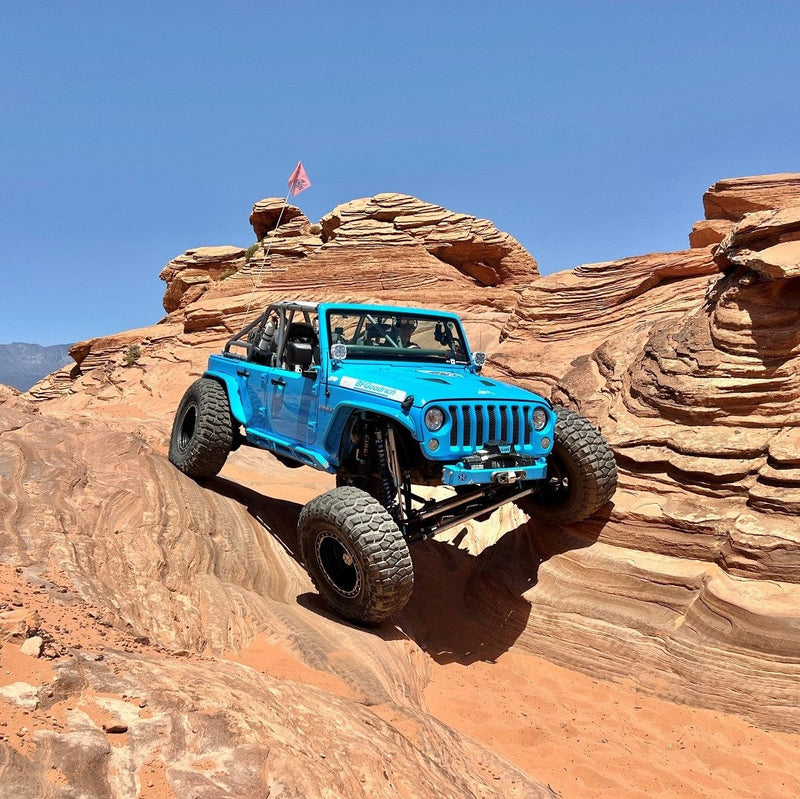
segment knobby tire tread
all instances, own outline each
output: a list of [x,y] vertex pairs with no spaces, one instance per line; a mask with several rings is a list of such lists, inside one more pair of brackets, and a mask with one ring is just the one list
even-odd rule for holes
[[[226,389],[215,380],[208,378],[200,378],[187,389],[174,421],[170,445],[169,459],[182,471],[193,478],[216,476],[222,468],[233,445],[233,421]],[[183,421],[187,412],[193,405],[196,410],[196,421],[194,433],[187,447],[181,451],[179,443]]]
[[[351,486],[340,486],[315,498],[303,508],[298,523],[298,535],[302,559],[318,591],[335,610],[345,617],[367,624],[376,624],[397,612],[408,603],[413,589],[413,566],[407,543],[395,522],[379,502],[361,489]],[[359,560],[363,574],[363,588],[359,595],[351,599],[341,596],[327,583],[317,559],[315,547],[316,536],[327,525],[340,532],[350,543]]]
[[573,492],[564,505],[551,505],[537,501],[535,495],[525,503],[525,508],[533,516],[542,520],[560,523],[570,523],[586,519],[608,502],[614,494],[617,484],[617,467],[613,452],[592,422],[572,409],[555,405],[556,420],[554,452],[564,459],[570,459],[576,471],[571,476],[572,481],[578,480],[578,484],[571,486]]

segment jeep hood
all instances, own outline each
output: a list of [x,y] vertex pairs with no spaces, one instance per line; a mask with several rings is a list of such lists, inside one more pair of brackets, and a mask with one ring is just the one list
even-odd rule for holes
[[500,401],[506,402],[539,401],[549,404],[539,396],[521,388],[470,372],[464,365],[384,364],[348,362],[342,367],[331,372],[329,379],[331,383],[370,395],[401,401],[411,394],[414,398],[414,406],[421,407],[431,402],[450,402],[473,401],[483,402]]

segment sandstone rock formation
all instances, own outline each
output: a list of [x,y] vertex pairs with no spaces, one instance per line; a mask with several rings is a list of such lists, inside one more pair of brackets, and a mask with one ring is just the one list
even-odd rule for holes
[[[288,208],[277,227],[279,207],[273,199],[257,203],[250,218],[260,242],[249,257],[241,248],[193,249],[164,267],[166,318],[156,325],[74,346],[76,364],[22,395],[0,393],[0,561],[21,568],[26,585],[65,595],[104,624],[112,645],[101,651],[95,639],[82,655],[43,624],[45,652],[57,657],[54,674],[38,682],[36,731],[21,747],[0,740],[0,777],[23,790],[48,790],[45,775],[54,765],[71,789],[111,796],[160,779],[171,790],[240,795],[267,779],[275,796],[309,793],[328,783],[344,795],[486,796],[547,795],[537,782],[428,714],[424,695],[433,667],[455,665],[468,693],[482,691],[478,667],[505,657],[540,658],[670,700],[734,713],[766,729],[800,734],[800,335],[800,293],[796,249],[800,236],[800,175],[720,180],[706,195],[708,243],[682,252],[638,256],[541,277],[531,256],[491,224],[401,195],[387,194],[338,206],[314,227],[298,208]],[[183,478],[163,458],[172,415],[183,388],[203,370],[207,356],[272,298],[380,300],[428,306],[435,291],[437,304],[463,313],[473,341],[490,352],[489,370],[580,409],[602,426],[618,457],[621,485],[612,503],[584,525],[549,529],[512,508],[414,547],[416,594],[404,612],[374,635],[329,617],[296,559],[294,528],[300,504],[331,485],[328,477],[307,470],[287,471],[264,453],[242,449],[231,457],[220,478],[200,485]],[[270,647],[292,665],[277,677],[233,662]],[[97,782],[88,787],[64,764],[77,751],[96,766]],[[127,733],[108,733],[102,723],[127,725]],[[128,736],[115,748],[111,735]]]
[[[7,674],[12,674],[11,648],[41,628],[55,668],[32,685],[0,688],[0,718],[24,732],[0,739],[0,783],[8,799],[76,794],[99,797],[137,796],[158,773],[172,795],[209,795],[338,796],[546,796],[551,794],[501,758],[450,729],[425,712],[422,697],[427,666],[417,646],[388,626],[383,637],[343,624],[324,611],[296,557],[294,534],[299,505],[266,499],[224,477],[206,489],[185,478],[138,437],[81,419],[73,422],[50,418],[25,400],[0,405],[0,559],[28,577],[28,586],[13,585],[22,611],[35,594],[50,593],[70,611],[46,622],[19,614],[5,620],[17,637],[4,636],[0,656]],[[284,680],[223,657],[227,653],[244,651],[258,639],[281,645],[292,664]],[[96,619],[98,633],[76,643],[77,630]]]
[[17,389],[5,384],[0,383],[0,404],[1,404],[9,399],[14,398],[20,396],[21,392]]
[[[539,277],[535,260],[508,234],[497,230],[492,223],[399,194],[383,194],[338,206],[313,229],[298,207],[288,206],[275,230],[283,200],[271,198],[257,202],[249,219],[261,240],[250,254],[237,247],[206,247],[189,250],[166,265],[160,275],[167,284],[163,305],[169,314],[154,326],[78,343],[70,351],[76,363],[36,385],[31,394],[40,400],[62,396],[59,407],[65,410],[91,410],[118,419],[122,405],[126,418],[139,420],[136,430],[148,437],[146,420],[160,418],[166,425],[174,409],[174,384],[184,385],[204,369],[207,357],[273,299],[388,301],[425,306],[435,294],[438,305],[460,311],[477,342],[484,350],[493,347],[523,288]],[[141,353],[133,364],[126,363],[126,352],[135,345]],[[162,440],[160,428],[149,441]],[[144,409],[140,397],[149,397]]]
[[168,312],[172,312],[197,300],[215,282],[230,276],[244,266],[246,250],[235,247],[221,246],[223,247],[206,247],[189,250],[169,262],[160,273],[160,278],[166,282],[168,287],[163,299],[164,308]]
[[[620,487],[607,514],[568,532],[577,537],[564,554],[553,558],[551,552],[565,546],[534,526],[537,552],[544,553],[539,584],[523,595],[530,604],[530,620],[520,638],[559,662],[621,677],[630,673],[631,657],[638,663],[636,680],[669,697],[732,709],[763,724],[798,730],[800,690],[800,535],[797,458],[794,448],[800,420],[800,290],[792,257],[800,231],[796,207],[780,208],[797,182],[792,175],[789,187],[776,193],[775,210],[751,212],[735,223],[718,247],[589,266],[539,280],[524,294],[493,361],[532,388],[551,390],[555,400],[575,404],[599,423],[616,453],[621,472]],[[739,180],[734,208],[762,207],[770,201],[762,187],[776,184],[772,178]],[[512,574],[496,569],[497,579],[505,586],[533,568],[529,555]],[[584,648],[588,629],[595,629],[602,660]],[[563,324],[580,309],[582,323]],[[752,198],[742,186],[755,185]]]
[[744,215],[755,211],[777,209],[800,204],[800,174],[796,173],[779,174],[729,179],[719,181],[709,188],[703,199],[705,219],[695,223],[689,237],[691,247],[703,247],[718,243],[729,233],[734,223],[738,222]]
[[[156,325],[80,343],[71,349],[77,365],[53,376],[24,398],[10,393],[0,408],[0,557],[46,588],[58,580],[105,625],[130,637],[84,657],[65,640],[54,676],[36,688],[35,734],[24,736],[22,750],[0,740],[0,779],[16,796],[45,795],[49,768],[72,790],[102,796],[132,795],[159,779],[175,794],[208,791],[227,796],[260,795],[266,783],[272,795],[411,796],[545,796],[551,793],[491,751],[456,733],[425,712],[423,695],[428,667],[419,646],[390,626],[381,636],[344,625],[324,610],[296,558],[295,527],[300,505],[277,496],[310,498],[326,486],[326,475],[285,476],[283,467],[255,452],[236,452],[212,491],[184,478],[162,457],[175,404],[186,385],[203,370],[207,356],[272,297],[367,298],[422,304],[433,287],[447,286],[450,307],[461,307],[496,340],[517,296],[526,268],[528,282],[538,276],[533,258],[489,223],[397,195],[381,195],[382,206],[404,210],[405,225],[417,214],[424,223],[413,236],[385,219],[373,222],[373,200],[349,204],[351,221],[316,235],[305,217],[291,207],[275,231],[274,202],[262,201],[253,208],[253,228],[264,241],[250,255],[238,247],[196,248],[164,267],[166,318]],[[273,646],[291,665],[288,682],[220,658],[263,646]],[[471,276],[485,261],[495,297],[486,304],[481,283]],[[424,240],[437,228],[435,252],[454,248],[456,267],[431,252]],[[124,735],[124,757],[109,758],[117,735]],[[110,714],[109,724],[126,727],[125,733],[109,733],[101,721]],[[50,653],[63,635],[48,629]]]

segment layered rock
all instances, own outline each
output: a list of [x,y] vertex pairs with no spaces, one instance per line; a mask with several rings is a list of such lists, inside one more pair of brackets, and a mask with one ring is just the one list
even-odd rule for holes
[[257,202],[253,207],[249,220],[259,241],[263,240],[267,235],[276,231],[279,226],[281,235],[308,233],[311,223],[298,207],[291,205],[279,198],[266,198]]
[[[238,483],[250,452],[233,459],[220,479],[204,488],[185,477],[138,437],[89,422],[54,419],[25,400],[0,405],[0,559],[31,580],[28,595],[50,591],[72,611],[56,624],[24,613],[12,619],[1,650],[20,625],[23,636],[32,626],[47,639],[48,656],[55,658],[53,676],[23,690],[0,691],[0,714],[5,720],[21,713],[27,733],[0,743],[0,780],[6,797],[45,796],[48,779],[57,772],[63,790],[99,797],[141,794],[144,773],[161,773],[167,794],[261,795],[266,787],[277,795],[316,795],[329,791],[342,796],[546,796],[553,795],[505,761],[438,722],[425,711],[422,695],[428,671],[420,648],[388,626],[382,637],[344,624],[326,613],[296,557],[295,527],[300,505],[260,495]],[[292,665],[286,680],[229,660],[258,642],[281,647]],[[74,628],[87,623],[101,632],[77,647]],[[283,468],[273,461],[273,488]]]
[[[397,733],[430,750],[459,792],[487,793],[483,775],[463,765],[479,755],[425,715],[422,699],[429,657],[469,664],[508,652],[534,653],[601,679],[621,680],[669,699],[730,711],[768,728],[800,732],[800,495],[800,298],[795,253],[800,231],[793,175],[715,183],[709,213],[720,234],[709,246],[588,265],[542,278],[511,238],[483,222],[400,195],[382,195],[337,207],[316,230],[300,212],[278,225],[274,200],[257,204],[252,222],[261,240],[247,263],[194,284],[180,275],[205,268],[192,260],[165,271],[172,309],[159,325],[84,343],[74,350],[78,368],[63,378],[70,394],[37,405],[12,394],[0,406],[8,420],[0,437],[4,561],[22,565],[57,564],[80,597],[106,609],[110,623],[146,636],[163,647],[217,655],[228,648],[243,651],[263,638],[291,654],[302,667],[337,680],[350,704],[330,703],[343,726],[342,752],[357,744],[362,705],[385,708]],[[484,524],[449,531],[413,549],[418,590],[396,622],[404,634],[369,635],[327,617],[293,553],[297,504],[330,486],[330,479],[305,469],[287,474],[264,453],[240,450],[231,457],[220,479],[200,487],[174,472],[163,456],[174,409],[183,388],[204,369],[207,356],[270,300],[287,298],[373,300],[446,307],[463,313],[472,338],[490,353],[490,371],[578,408],[602,426],[620,465],[620,486],[612,503],[584,524],[556,530],[505,507]],[[225,665],[222,679],[263,698],[273,691],[293,707],[297,696],[262,679],[244,683]],[[251,712],[239,693],[228,696],[213,678],[215,697],[235,709],[214,723],[228,728]],[[261,731],[284,753],[281,722],[270,715]],[[405,780],[417,755],[400,741],[396,757]],[[152,665],[139,655],[129,668],[144,682],[151,681]],[[281,762],[280,774],[310,763],[298,753]],[[50,397],[57,391],[51,380],[27,396]],[[262,753],[223,736],[229,751]],[[197,699],[175,694],[181,713]],[[198,724],[192,709],[174,724]],[[171,772],[172,786],[187,786],[178,772]]]
[[548,392],[569,369],[575,359],[583,356],[611,338],[618,340],[618,345],[635,350],[653,324],[663,319],[682,315],[699,306],[710,278],[719,274],[719,268],[714,262],[710,250],[650,254],[617,261],[585,265],[538,280],[525,291],[502,333],[502,344],[492,355],[492,363],[501,373],[509,375],[534,390]]
[[[760,722],[798,730],[797,700],[800,696],[800,508],[796,446],[800,421],[800,291],[795,250],[800,231],[797,208],[785,206],[779,210],[758,210],[732,222],[720,246],[591,266],[541,279],[525,292],[492,359],[497,368],[580,409],[597,421],[615,450],[620,468],[620,486],[609,509],[586,524],[572,526],[564,555],[550,533],[534,525],[537,552],[543,552],[538,584],[522,593],[531,613],[518,641],[564,664],[621,677],[631,674],[631,658],[637,662],[636,681],[666,696],[739,711]],[[529,562],[508,574],[498,567],[491,572],[494,587],[483,576],[484,610],[536,564]],[[776,193],[775,206],[789,202],[797,182],[790,175],[788,187]],[[664,262],[677,265],[668,284],[657,283]],[[505,560],[516,563],[531,549],[528,541]],[[675,672],[667,685],[658,676],[666,670]],[[781,176],[757,184],[783,185]],[[763,207],[771,201],[763,192],[756,201]],[[730,208],[753,207],[739,198]],[[753,185],[743,178],[733,188]]]
[[189,250],[169,262],[158,276],[168,284],[163,300],[164,309],[169,313],[185,307],[195,301],[210,288],[212,282],[218,281],[236,272],[244,265],[246,251],[240,248],[228,246],[206,247]]
[[395,236],[404,233],[411,239],[421,243],[427,251],[445,263],[453,266],[483,286],[496,286],[502,283],[517,287],[525,287],[537,273],[536,263],[527,251],[511,236],[498,230],[491,222],[464,214],[455,213],[406,195],[385,193],[366,200],[357,200],[338,206],[322,220],[322,232],[327,241],[345,238],[352,241],[354,231],[372,221],[372,231],[393,231]]
[[20,396],[21,392],[19,390],[5,384],[0,383],[0,404],[2,404],[8,400]]
[[[78,343],[70,351],[77,364],[34,386],[31,395],[42,400],[65,394],[64,409],[89,405],[100,412],[110,407],[116,415],[122,402],[133,417],[141,416],[140,392],[149,395],[148,415],[168,417],[177,399],[174,391],[160,401],[171,380],[152,382],[147,377],[154,369],[173,371],[178,386],[185,387],[191,376],[201,374],[209,353],[218,349],[271,301],[295,298],[316,301],[371,301],[426,306],[435,295],[439,306],[459,311],[482,348],[492,348],[523,287],[538,277],[536,262],[510,235],[497,230],[492,223],[399,194],[383,194],[341,205],[315,226],[294,206],[283,207],[283,200],[270,197],[255,204],[250,219],[259,240],[249,251],[234,247],[207,247],[191,249],[169,262],[159,275],[167,284],[163,303],[168,315],[155,326]],[[73,404],[67,398],[72,393],[79,395]]]
[[785,173],[784,174],[766,175],[721,180],[711,186],[704,195],[703,200],[705,219],[695,223],[689,236],[690,247],[704,247],[721,242],[734,226],[745,214],[757,211],[783,208],[800,204],[800,173]]

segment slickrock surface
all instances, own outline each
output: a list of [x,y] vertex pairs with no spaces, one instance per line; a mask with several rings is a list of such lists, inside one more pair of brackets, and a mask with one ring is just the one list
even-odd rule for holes
[[[5,798],[82,794],[95,797],[155,795],[156,779],[164,785],[164,796],[314,796],[326,792],[334,796],[546,796],[551,794],[509,763],[428,715],[422,697],[429,670],[420,648],[390,625],[379,634],[342,624],[324,610],[294,555],[298,504],[264,497],[223,477],[202,487],[184,477],[137,437],[81,421],[73,424],[5,403],[0,409],[0,557],[23,575],[5,595],[17,598],[10,604],[30,614],[1,618],[11,628],[0,649],[4,678],[0,678],[0,726],[11,727],[0,742],[0,784]],[[251,651],[258,640],[277,646],[293,665],[279,678],[262,669],[225,661],[224,653]],[[43,635],[53,666],[33,676],[33,689],[18,690],[26,659],[14,650],[35,631]],[[65,606],[60,615],[41,600],[50,594]]]
[[[15,729],[0,744],[0,782],[12,779],[18,796],[97,791],[98,796],[245,795],[269,786],[273,796],[319,795],[327,785],[340,796],[548,796],[548,782],[560,796],[796,796],[800,791],[800,299],[796,249],[800,236],[800,175],[720,180],[705,196],[711,240],[683,252],[642,255],[540,278],[534,261],[511,237],[486,222],[401,195],[387,194],[340,205],[315,225],[291,205],[276,228],[281,200],[257,202],[250,220],[262,243],[247,252],[236,247],[191,249],[164,268],[166,317],[157,325],[75,345],[76,368],[57,373],[25,395],[0,394],[0,557],[20,601],[9,606],[1,657],[0,713]],[[512,507],[412,548],[416,581],[412,602],[390,624],[365,632],[328,614],[297,561],[294,528],[301,504],[332,485],[330,478],[307,469],[288,470],[254,449],[234,453],[219,478],[198,485],[176,472],[164,457],[173,412],[185,387],[202,372],[207,357],[271,298],[385,300],[451,308],[465,316],[472,341],[490,353],[488,370],[578,408],[600,425],[617,453],[621,484],[613,502],[585,524],[549,529]],[[41,634],[44,660],[17,654],[19,640]],[[87,787],[65,751],[96,776]]]
[[[737,712],[758,723],[797,732],[800,727],[800,510],[796,444],[800,420],[800,284],[791,255],[800,236],[797,206],[774,211],[759,210],[735,222],[720,246],[585,267],[540,279],[527,290],[506,329],[507,335],[493,357],[498,368],[531,387],[550,392],[556,401],[574,404],[599,423],[614,448],[620,468],[620,487],[607,511],[568,532],[576,538],[566,545],[536,525],[535,557],[519,535],[505,545],[512,568],[494,568],[485,601],[476,590],[469,595],[489,610],[501,585],[514,586],[542,560],[536,585],[522,595],[531,616],[516,641],[562,664],[622,678],[635,672],[635,681],[662,696]],[[773,179],[741,179],[734,209],[769,202],[762,186],[775,185]],[[779,205],[796,184],[795,177],[775,201]],[[744,190],[749,184],[758,188],[751,200]]]

